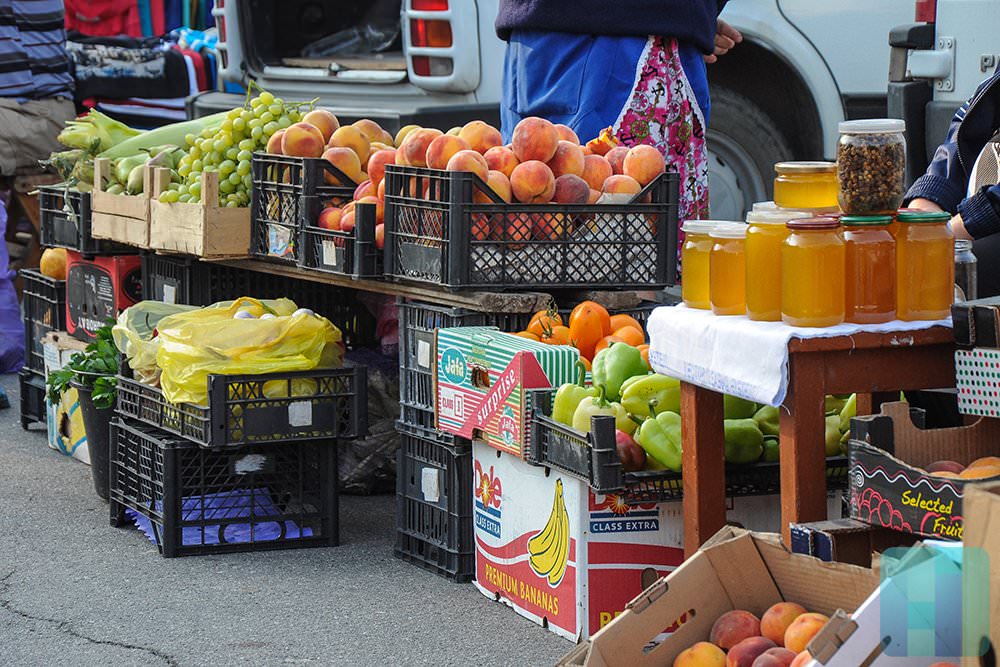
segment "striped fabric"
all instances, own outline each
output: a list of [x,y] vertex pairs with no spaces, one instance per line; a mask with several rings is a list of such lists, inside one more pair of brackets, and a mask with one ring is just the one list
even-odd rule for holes
[[58,96],[71,97],[73,86],[69,58],[65,50],[64,11],[62,0],[0,0],[0,96],[17,98],[36,99]]

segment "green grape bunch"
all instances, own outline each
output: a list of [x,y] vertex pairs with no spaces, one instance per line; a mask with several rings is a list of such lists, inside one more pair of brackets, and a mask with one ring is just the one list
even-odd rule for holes
[[202,198],[202,173],[217,172],[219,181],[219,206],[233,208],[249,206],[252,186],[251,165],[252,156],[255,151],[264,151],[270,138],[278,131],[300,121],[304,114],[314,107],[316,100],[309,102],[287,102],[262,89],[256,97],[250,97],[255,86],[251,86],[246,104],[229,111],[219,127],[206,129],[199,134],[188,134],[185,138],[185,153],[178,161],[168,188],[158,197],[161,202],[205,203]]

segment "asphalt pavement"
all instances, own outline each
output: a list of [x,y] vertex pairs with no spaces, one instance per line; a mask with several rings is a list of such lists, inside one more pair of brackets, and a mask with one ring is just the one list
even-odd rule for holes
[[48,448],[41,426],[27,433],[20,428],[17,376],[0,376],[13,407],[0,412],[0,664],[7,666],[258,665],[551,665],[573,645],[483,596],[472,584],[455,584],[393,557],[395,500],[392,496],[342,497],[340,547],[165,559],[137,529],[109,527],[108,505],[96,497],[89,468]]

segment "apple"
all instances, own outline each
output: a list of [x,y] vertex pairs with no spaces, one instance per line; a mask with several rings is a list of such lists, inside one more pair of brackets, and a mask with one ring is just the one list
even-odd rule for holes
[[621,461],[623,470],[627,472],[643,470],[646,460],[646,453],[629,434],[620,430],[616,430],[616,448]]

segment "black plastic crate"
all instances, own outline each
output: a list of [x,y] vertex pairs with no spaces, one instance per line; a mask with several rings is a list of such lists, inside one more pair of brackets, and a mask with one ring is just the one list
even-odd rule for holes
[[679,179],[676,173],[663,174],[637,195],[635,204],[506,204],[476,174],[392,165],[386,167],[385,277],[435,284],[448,288],[537,289],[657,289],[676,284],[676,259]]
[[451,445],[443,444],[430,432],[398,422],[400,437],[397,470],[397,542],[395,552],[397,556],[457,582],[467,582],[473,578],[475,570],[475,553],[472,506],[473,486],[471,441],[458,439]]
[[23,284],[22,301],[25,329],[25,367],[35,372],[44,374],[44,352],[41,339],[50,331],[64,331],[66,327],[66,280],[57,280],[44,275],[36,269],[22,269],[19,274]]
[[[305,221],[314,222],[314,218],[325,205],[341,206],[351,200],[357,185],[325,159],[293,157],[261,153],[255,153],[252,158],[251,233],[250,255],[277,262],[297,263],[299,259],[299,235]],[[328,176],[347,185],[332,185],[327,182]]]
[[33,424],[37,423],[46,424],[47,417],[46,389],[43,375],[24,368],[19,374],[19,385],[21,409],[20,416],[22,428],[26,430]]
[[[336,546],[339,542],[337,447],[336,441],[297,441],[245,446],[234,450],[210,451],[159,430],[118,418],[112,423],[110,450],[110,524],[120,526],[138,517],[164,557],[305,547]],[[126,516],[126,508],[138,516]]]
[[[525,459],[532,464],[556,468],[588,483],[595,492],[620,494],[629,502],[653,502],[679,500],[683,498],[682,473],[669,471],[647,471],[625,472],[615,446],[615,427],[613,418],[594,418],[591,434],[585,434],[548,417],[553,390],[529,390],[530,398],[534,407],[531,418],[531,436]],[[778,462],[759,462],[750,464],[725,464],[726,494],[730,497],[772,495],[780,493],[780,468]],[[827,490],[847,488],[847,456],[827,458]]]
[[[252,375],[209,375],[207,382],[209,402],[207,406],[169,403],[159,388],[146,385],[127,377],[119,377],[116,411],[120,416],[137,420],[210,448],[236,447],[249,444],[303,440],[349,439],[363,437],[367,432],[367,368],[361,367]],[[315,382],[315,392],[308,396],[296,395],[302,382]]]
[[321,209],[316,206],[316,198],[312,198],[312,204],[303,199],[305,215],[300,235],[299,266],[319,272],[350,276],[361,279],[383,279],[383,251],[375,247],[375,229],[377,222],[377,207],[373,204],[359,204],[355,206],[355,229],[350,232],[332,230],[319,227],[315,224]]
[[63,184],[39,186],[40,244],[46,247],[59,247],[75,250],[87,257],[98,255],[135,254],[137,250],[128,246],[105,240],[94,239],[91,234],[91,194],[67,189]]

